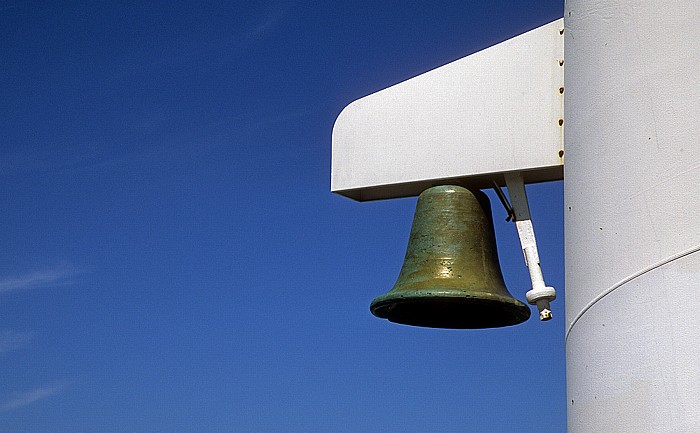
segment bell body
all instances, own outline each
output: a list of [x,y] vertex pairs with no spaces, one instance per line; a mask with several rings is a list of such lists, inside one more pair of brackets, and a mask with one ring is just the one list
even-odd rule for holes
[[373,300],[370,309],[375,316],[402,324],[438,328],[490,328],[518,324],[528,319],[530,315],[529,306],[511,296],[505,285],[499,264],[489,201],[484,193],[457,186],[437,186],[428,189],[419,196],[404,262],[396,283],[389,292]]

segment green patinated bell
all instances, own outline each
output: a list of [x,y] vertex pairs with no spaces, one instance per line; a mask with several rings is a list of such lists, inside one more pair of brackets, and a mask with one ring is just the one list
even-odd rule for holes
[[490,206],[487,196],[480,191],[473,191],[457,186],[436,186],[426,190],[419,197],[404,262],[396,283],[389,292],[373,300],[370,307],[372,314],[396,323],[435,328],[488,328],[515,325],[528,319],[530,315],[529,307],[513,297],[506,288],[499,265]]

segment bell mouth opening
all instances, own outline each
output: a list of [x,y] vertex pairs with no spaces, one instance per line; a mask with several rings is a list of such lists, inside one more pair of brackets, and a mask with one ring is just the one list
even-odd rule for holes
[[421,327],[455,329],[473,329],[494,328],[515,325],[526,321],[531,315],[529,307],[516,299],[460,298],[423,298],[376,299],[370,307],[372,314],[380,318],[384,318],[395,323]]

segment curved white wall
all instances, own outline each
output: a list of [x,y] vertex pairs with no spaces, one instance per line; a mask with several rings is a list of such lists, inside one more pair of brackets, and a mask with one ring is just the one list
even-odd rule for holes
[[695,0],[664,2],[656,0],[567,0],[565,11],[565,203],[568,432],[700,432],[700,230],[700,4]]

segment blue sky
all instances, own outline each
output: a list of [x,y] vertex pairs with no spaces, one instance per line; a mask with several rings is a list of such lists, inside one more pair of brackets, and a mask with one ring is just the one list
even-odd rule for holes
[[[336,115],[351,101],[553,20],[563,14],[563,1],[346,2],[141,2],[0,0],[0,199],[0,432],[519,432],[565,432],[562,183],[527,186],[546,281],[559,289],[552,322],[530,321],[512,328],[464,331],[424,329],[391,324],[368,313],[371,300],[391,288],[402,264],[416,198],[360,203],[329,193],[331,132]],[[522,300],[530,285],[515,229],[490,191],[501,263],[509,290]]]

